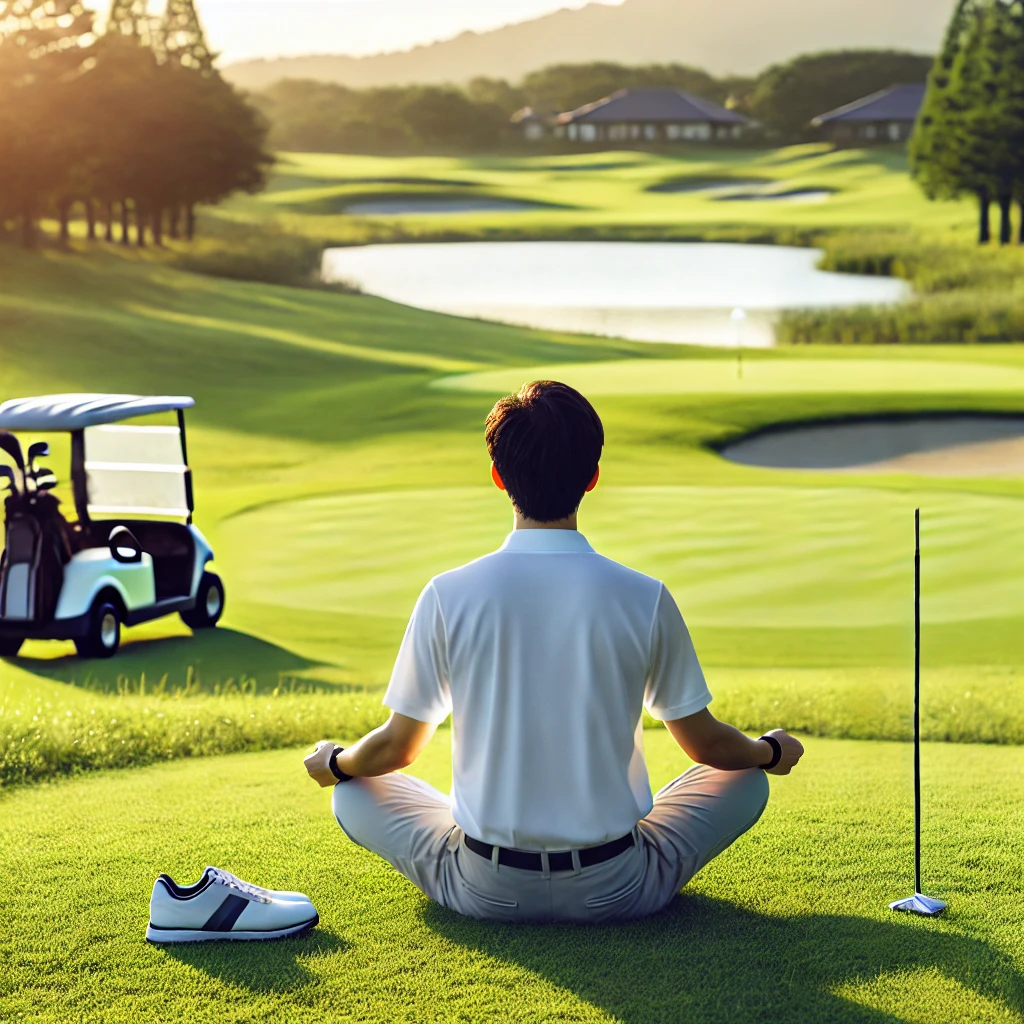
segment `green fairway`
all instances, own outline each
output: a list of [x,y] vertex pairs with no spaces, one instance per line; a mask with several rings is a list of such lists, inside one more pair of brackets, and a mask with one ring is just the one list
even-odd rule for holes
[[563,381],[590,395],[623,395],[710,394],[734,396],[780,394],[940,394],[952,391],[1019,392],[1024,385],[1024,370],[974,363],[968,360],[943,362],[933,359],[907,359],[897,362],[868,357],[851,361],[819,358],[794,361],[751,359],[748,354],[740,365],[736,355],[721,356],[717,358],[662,360],[621,360],[595,363],[521,367],[477,372],[442,378],[435,386],[439,388],[499,395],[515,390],[525,381],[550,379]]
[[[677,593],[720,701],[719,709],[754,730],[782,723],[827,736],[901,738],[907,736],[911,512],[923,506],[925,537],[925,665],[936,702],[925,733],[935,738],[1018,741],[1023,734],[1020,556],[1016,535],[1022,481],[808,474],[736,466],[715,455],[712,444],[781,419],[947,408],[1019,410],[1024,351],[1014,346],[873,349],[867,359],[856,350],[809,348],[748,354],[740,367],[732,353],[548,334],[443,317],[374,299],[208,279],[111,254],[90,260],[52,254],[27,257],[0,250],[8,290],[0,299],[4,352],[0,380],[4,395],[83,390],[192,393],[198,400],[189,431],[201,526],[213,542],[228,589],[227,629],[195,641],[176,619],[129,630],[127,649],[111,663],[82,663],[67,644],[26,643],[21,659],[0,663],[3,780],[201,753],[260,748],[311,739],[319,720],[349,735],[381,716],[378,700],[414,599],[429,576],[498,546],[509,525],[507,504],[489,483],[480,427],[494,396],[534,377],[557,376],[593,395],[609,436],[602,484],[584,505],[583,527],[601,550],[667,581]],[[255,692],[272,694],[271,708],[246,706]],[[77,715],[82,690],[89,694],[89,721]],[[66,445],[52,459],[66,474]]]
[[[721,442],[781,421],[928,410],[1024,412],[1024,346],[805,347],[743,354],[556,334],[444,317],[364,296],[216,279],[180,272],[161,254],[17,252],[0,245],[0,398],[60,391],[194,394],[189,434],[199,526],[212,542],[228,593],[223,628],[194,638],[176,618],[128,630],[126,648],[111,662],[81,662],[67,643],[30,643],[0,666],[0,1019],[50,1021],[466,1021],[909,1022],[1016,1021],[1024,1011],[1019,903],[1024,733],[1024,559],[1018,537],[1024,480],[810,473],[737,466],[716,454]],[[707,871],[659,919],[623,929],[498,928],[456,920],[342,837],[291,748],[328,735],[345,741],[383,719],[380,697],[415,596],[432,575],[498,547],[511,522],[507,501],[489,482],[482,424],[495,396],[542,375],[559,377],[592,395],[608,434],[601,484],[583,505],[581,527],[601,551],[667,581],[690,624],[721,717],[752,733],[784,725],[807,739],[808,755],[796,776],[776,781],[765,823]],[[842,221],[924,214],[889,155],[826,154],[815,148],[759,157],[766,178],[836,187],[834,199],[811,207],[716,202],[704,195],[645,191],[681,170],[668,158],[631,154],[607,172],[573,156],[570,171],[478,160],[493,189],[575,208],[464,216],[469,238],[493,231],[686,230],[694,217],[745,231]],[[150,884],[160,869],[190,880],[210,862],[262,883],[311,892],[324,922],[309,939],[274,945],[157,950],[142,943]],[[338,178],[394,175],[393,161],[303,156],[267,196],[236,200],[228,214],[243,221],[276,213],[312,237],[451,232],[455,217],[373,224],[316,207],[368,187]],[[949,917],[932,922],[893,917],[885,903],[910,892],[910,745],[910,737],[912,509],[924,522],[924,731],[926,746],[926,888],[950,900]],[[654,781],[670,779],[685,763],[660,729],[645,732]],[[449,771],[444,730],[416,770],[445,787]],[[466,161],[423,161],[418,174],[460,178]],[[66,485],[67,442],[56,441],[51,462]],[[951,227],[969,208],[926,208]]]
[[[658,230],[681,225],[720,229],[891,227],[894,223],[949,228],[971,225],[974,210],[969,203],[929,204],[905,173],[905,155],[893,148],[835,151],[821,144],[760,150],[691,146],[674,153],[653,154],[634,151],[511,157],[415,157],[397,158],[323,154],[283,154],[273,188],[261,197],[233,199],[231,208],[237,216],[274,215],[291,228],[345,239],[360,231],[344,213],[348,204],[383,199],[461,198],[518,200],[539,204],[531,210],[363,216],[357,220],[394,230],[397,237],[412,237],[443,229],[451,232],[558,233],[582,227],[606,229],[621,225]],[[825,201],[803,203],[768,199],[737,201],[726,198],[731,194],[802,192],[828,192]]]
[[[1024,1012],[1024,937],[1020,925],[1024,749],[927,745],[925,860],[928,891],[949,900],[948,917],[934,921],[895,916],[885,905],[911,892],[910,749],[905,745],[819,741],[810,744],[799,774],[772,782],[772,799],[759,827],[708,867],[663,914],[647,922],[616,928],[507,927],[468,922],[434,906],[375,856],[348,843],[330,815],[329,795],[306,780],[297,751],[214,759],[75,780],[0,797],[0,892],[6,915],[0,938],[0,1010],[4,1019],[49,1022],[365,1021],[372,1022],[478,1021],[739,1024],[750,1021],[869,1024],[884,1021],[1011,1024]],[[155,948],[143,942],[151,883],[159,870],[190,881],[209,863],[223,865],[254,881],[307,891],[323,921],[308,938],[281,943]],[[683,770],[687,763],[661,729],[645,737],[652,779],[656,787]],[[442,730],[415,770],[442,789],[449,779],[448,734]]]

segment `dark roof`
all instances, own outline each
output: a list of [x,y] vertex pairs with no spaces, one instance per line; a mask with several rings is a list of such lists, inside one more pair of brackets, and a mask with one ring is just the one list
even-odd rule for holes
[[636,123],[641,122],[747,124],[748,118],[708,100],[680,90],[669,88],[631,88],[620,90],[608,97],[558,116],[556,122],[560,124],[577,123]]
[[880,121],[915,121],[923,104],[926,88],[925,84],[898,84],[850,103],[814,118],[811,123],[815,127],[835,121],[851,122]]

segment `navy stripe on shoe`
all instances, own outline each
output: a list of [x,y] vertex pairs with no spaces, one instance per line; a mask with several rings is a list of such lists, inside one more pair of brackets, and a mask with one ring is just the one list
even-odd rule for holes
[[233,894],[227,896],[219,907],[210,917],[202,927],[204,931],[226,932],[230,931],[249,902],[243,897]]

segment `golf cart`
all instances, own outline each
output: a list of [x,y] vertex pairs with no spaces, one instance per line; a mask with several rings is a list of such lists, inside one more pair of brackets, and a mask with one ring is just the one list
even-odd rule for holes
[[[192,521],[193,499],[183,411],[195,404],[190,397],[72,394],[10,400],[0,405],[0,451],[12,464],[0,463],[0,490],[6,485],[4,550],[0,560],[0,656],[15,656],[26,638],[73,640],[81,657],[108,658],[118,651],[121,629],[176,612],[193,629],[215,627],[224,607],[224,587],[219,577],[205,569],[214,553]],[[47,442],[34,442],[25,454],[16,436],[10,432],[70,432],[71,445],[70,476],[77,521],[68,522],[53,491],[58,478],[37,461],[50,453]],[[177,413],[177,426],[124,425],[124,421],[167,411]]]

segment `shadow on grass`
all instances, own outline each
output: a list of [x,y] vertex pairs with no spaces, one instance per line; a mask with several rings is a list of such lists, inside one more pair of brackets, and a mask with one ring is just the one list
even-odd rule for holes
[[42,678],[69,683],[95,692],[172,693],[186,690],[198,693],[247,692],[260,693],[276,689],[352,689],[317,677],[316,663],[277,645],[242,632],[221,627],[214,630],[198,631],[195,635],[136,641],[124,646],[114,658],[107,660],[84,660],[74,655],[50,659],[19,657],[14,664]]
[[[693,1022],[697,1024],[757,1024],[785,1022],[875,1024],[904,1021],[905,1000],[900,1000],[899,1017],[836,994],[839,987],[857,987],[887,975],[929,969],[1009,1010],[1008,1018],[1024,1010],[1024,979],[1007,957],[980,941],[940,930],[937,923],[898,918],[883,922],[848,916],[769,917],[753,913],[722,900],[686,894],[677,897],[666,911],[648,920],[614,927],[505,926],[467,920],[433,903],[424,914],[428,926],[452,942],[527,970],[595,1005],[625,1024]],[[920,1003],[943,1001],[943,991],[928,992],[929,981],[905,976],[895,984],[921,995]]]
[[160,950],[168,957],[228,983],[259,993],[282,993],[301,988],[315,980],[315,976],[306,968],[304,961],[347,949],[349,944],[338,936],[317,929],[302,938],[263,942],[217,942],[159,946]]

